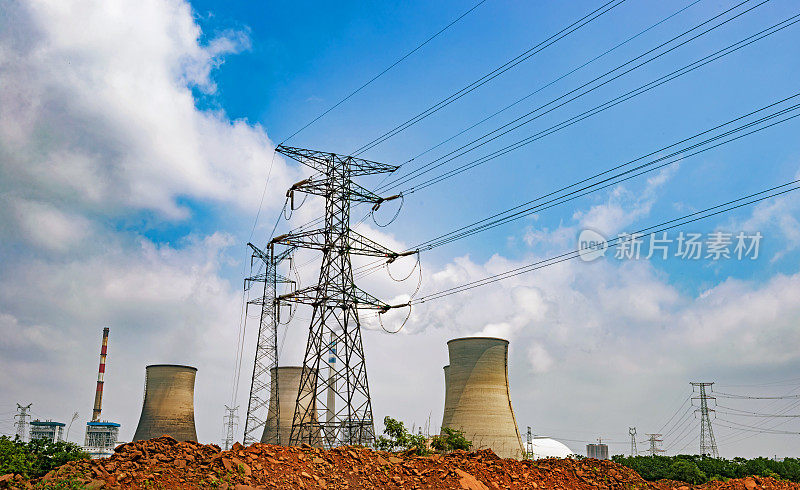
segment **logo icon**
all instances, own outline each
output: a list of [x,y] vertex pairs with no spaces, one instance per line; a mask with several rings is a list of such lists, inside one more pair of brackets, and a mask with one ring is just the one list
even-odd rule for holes
[[603,257],[608,249],[607,241],[604,236],[593,230],[585,229],[579,234],[578,241],[578,252],[580,259],[586,262],[590,262],[602,257]]

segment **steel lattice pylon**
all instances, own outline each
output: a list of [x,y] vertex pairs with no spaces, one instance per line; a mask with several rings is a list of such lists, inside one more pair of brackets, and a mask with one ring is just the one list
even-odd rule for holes
[[700,400],[700,408],[695,411],[701,413],[701,426],[700,451],[702,456],[719,457],[718,449],[715,440],[711,424],[710,413],[715,411],[708,407],[708,399],[714,400],[717,398],[707,395],[706,388],[713,388],[713,383],[692,382],[693,389],[699,387],[699,397],[692,397]]
[[[350,229],[351,203],[358,202],[378,205],[385,200],[352,181],[355,176],[392,172],[399,167],[336,154],[282,146],[275,150],[316,170],[318,174],[294,185],[288,190],[325,197],[325,228],[275,237],[270,243],[323,251],[318,284],[279,297],[278,300],[311,305],[313,309],[300,384],[290,440],[291,445],[305,443],[330,447],[342,444],[372,445],[374,441],[374,425],[358,313],[359,309],[387,310],[392,307],[358,288],[354,283],[350,254],[396,259],[399,255]],[[322,367],[328,367],[327,377],[322,374]]]
[[[249,242],[248,245],[253,251],[251,259],[251,271],[255,258],[264,264],[264,272],[245,279],[245,288],[249,289],[254,283],[263,283],[263,295],[247,302],[248,311],[251,305],[260,307],[259,325],[254,364],[243,439],[245,445],[261,441],[266,421],[268,405],[271,393],[271,370],[278,365],[277,337],[278,307],[276,296],[278,283],[292,283],[287,279],[277,274],[277,265],[291,253],[291,248],[276,256],[271,245],[265,252]],[[276,418],[274,440],[278,440],[278,424]],[[277,413],[279,407],[276,402],[274,409]]]

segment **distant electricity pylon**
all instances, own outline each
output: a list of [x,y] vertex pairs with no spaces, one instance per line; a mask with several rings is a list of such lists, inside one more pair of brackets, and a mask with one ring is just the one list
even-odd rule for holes
[[636,443],[636,436],[637,432],[635,427],[629,427],[629,434],[631,438],[631,456],[638,456],[637,448]]
[[652,456],[654,456],[661,452],[665,452],[665,450],[658,447],[658,443],[663,443],[662,434],[658,433],[653,433],[651,434],[646,434],[649,439],[650,446],[648,450]]
[[[251,243],[247,245],[252,249],[251,264],[251,276],[245,279],[245,289],[249,290],[253,284],[263,283],[263,294],[247,303],[245,317],[248,318],[247,312],[251,306],[260,308],[259,324],[254,364],[244,428],[243,444],[248,445],[262,440],[271,392],[275,395],[274,405],[275,423],[271,440],[278,441],[279,425],[279,407],[277,386],[272,387],[272,370],[278,367],[278,341],[277,336],[279,317],[279,306],[276,299],[278,284],[294,283],[277,273],[277,266],[295,250],[291,248],[276,255],[272,244],[263,251]],[[264,265],[264,273],[253,274],[253,266],[256,259]]]
[[16,429],[16,438],[20,441],[25,441],[27,430],[28,424],[27,420],[29,416],[30,416],[28,412],[32,405],[30,402],[27,406],[23,406],[18,403],[17,406],[17,414],[13,417],[17,419],[15,423]]
[[701,420],[700,452],[702,456],[719,457],[718,450],[713,433],[710,417],[710,413],[715,411],[709,408],[708,404],[708,400],[716,400],[716,398],[707,394],[706,388],[712,388],[713,383],[692,382],[693,392],[695,388],[699,388],[699,396],[692,399],[695,400],[700,399],[700,408],[694,411],[695,413],[700,412]]
[[[382,198],[356,183],[353,177],[394,172],[399,167],[338,154],[278,145],[276,151],[316,170],[314,175],[293,185],[286,194],[292,201],[295,191],[323,197],[325,202],[325,220],[323,228],[293,232],[273,238],[270,243],[322,251],[322,260],[318,284],[300,289],[278,297],[277,301],[311,305],[313,309],[290,439],[290,445],[323,443],[327,447],[343,444],[371,445],[374,441],[374,424],[363,349],[358,310],[370,309],[382,314],[392,308],[411,305],[389,305],[357,287],[354,282],[350,255],[385,258],[389,261],[415,252],[399,254],[350,229],[351,203],[371,204],[374,210],[383,202],[397,197]],[[327,366],[331,371],[326,380],[322,375],[322,368]]]
[[235,435],[238,424],[238,415],[236,415],[238,407],[228,407],[226,404],[225,409],[226,413],[224,417],[224,424],[226,431],[226,435],[223,442],[224,450],[229,450],[232,446],[235,440]]
[[533,458],[533,438],[531,426],[527,426],[526,443],[526,456],[529,460]]

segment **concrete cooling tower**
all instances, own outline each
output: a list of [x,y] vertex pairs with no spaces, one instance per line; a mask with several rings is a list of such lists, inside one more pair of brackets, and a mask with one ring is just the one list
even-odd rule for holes
[[[299,366],[284,366],[271,369],[271,390],[268,414],[261,442],[266,443],[286,446],[290,445],[290,438],[294,414],[300,387],[301,374],[304,368]],[[311,411],[313,421],[316,421],[316,400],[308,389],[305,393],[311,395],[303,398],[300,413],[304,413],[310,404],[314,404]],[[312,439],[314,446],[321,446],[321,437],[317,436]],[[300,436],[302,441],[309,441],[307,437]]]
[[146,440],[164,435],[168,435],[180,441],[197,441],[194,414],[194,388],[197,369],[189,366],[162,364],[146,366],[146,375],[144,401],[140,418],[133,440]]
[[484,337],[470,337],[450,340],[448,344],[450,365],[444,367],[446,392],[442,427],[456,429],[464,432],[466,438],[473,442],[473,450],[491,448],[499,457],[521,459],[524,454],[523,447],[510,400],[507,368],[508,354],[508,340]]

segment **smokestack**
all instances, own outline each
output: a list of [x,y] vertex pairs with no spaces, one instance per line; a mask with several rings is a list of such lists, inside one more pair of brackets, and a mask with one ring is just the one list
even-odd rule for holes
[[[271,369],[271,390],[268,414],[261,442],[271,444],[289,446],[294,415],[300,388],[301,374],[305,368],[298,366],[282,366]],[[309,403],[313,403],[312,416],[316,423],[316,399],[312,395],[304,398],[304,405],[300,407],[300,413],[305,413]],[[312,445],[321,447],[321,438],[318,434],[312,439],[316,441]],[[300,439],[307,441],[309,437],[301,435]],[[303,395],[311,393],[308,389]]]
[[100,360],[95,398],[92,418],[92,422],[98,422],[100,418],[102,403],[102,399],[105,367],[107,354],[107,348],[109,332],[109,328],[105,327],[103,330],[100,356]]
[[450,365],[445,368],[445,405],[442,426],[463,431],[466,438],[473,442],[473,449],[491,448],[499,457],[521,459],[524,453],[509,394],[508,375],[508,340],[485,337],[470,337],[450,340],[448,344]]
[[168,435],[180,441],[197,441],[194,414],[194,387],[197,368],[189,366],[160,364],[146,366],[145,392],[141,416],[133,440],[146,440],[164,435]]

